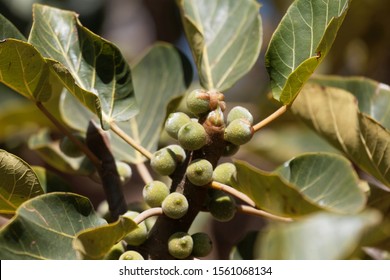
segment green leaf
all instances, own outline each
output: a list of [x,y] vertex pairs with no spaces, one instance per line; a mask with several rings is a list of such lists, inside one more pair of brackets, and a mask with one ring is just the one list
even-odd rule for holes
[[[160,133],[164,123],[167,112],[167,106],[172,99],[183,94],[186,89],[186,79],[183,73],[183,66],[186,62],[177,49],[170,45],[165,43],[157,43],[144,54],[132,68],[132,72],[135,90],[140,110],[139,114],[134,118],[126,122],[117,123],[121,128],[136,141],[148,150],[152,152],[157,149]],[[75,129],[82,131],[86,131],[89,120],[93,117],[91,113],[81,107],[73,97],[63,92],[62,99],[60,106],[63,118],[66,123]],[[146,159],[115,134],[109,131],[111,142],[111,146],[116,159],[128,162],[137,163],[144,161]]]
[[98,36],[82,26],[76,13],[36,4],[33,6],[34,20],[29,40],[44,56],[53,59],[53,68],[63,82],[64,86],[92,111],[97,113],[104,129],[108,129],[111,122],[128,120],[138,113],[134,92],[130,68],[117,47],[110,42]]
[[19,30],[6,18],[2,15],[0,13],[0,40],[11,38],[17,39],[23,41],[27,41],[27,40]]
[[14,214],[17,208],[24,202],[44,193],[37,176],[28,164],[18,157],[4,150],[0,150],[0,214]]
[[361,112],[369,116],[390,131],[390,88],[388,85],[363,77],[351,77],[329,76],[321,75],[313,78],[311,81],[321,85],[339,88],[346,90],[355,96],[358,102],[358,107]]
[[138,228],[137,224],[130,218],[125,216],[120,216],[116,222],[90,229],[85,230],[79,233],[76,237],[73,242],[73,247],[78,253],[81,258],[86,259],[102,259],[110,250],[113,246],[121,240],[129,233],[134,229]]
[[284,104],[291,104],[294,100],[302,87],[325,57],[329,51],[333,43],[349,7],[351,0],[296,0],[290,7],[277,28],[272,37],[266,53],[266,66],[271,79],[271,85],[274,98],[280,101]]
[[76,251],[73,250],[72,243],[77,233],[88,228],[99,226],[107,222],[103,219],[99,218],[94,211],[91,203],[87,198],[75,194],[65,193],[52,193],[37,197],[26,202],[20,206],[17,211],[17,215],[0,231],[0,259],[77,259]]
[[259,13],[259,4],[253,0],[217,0],[213,1],[201,0],[179,0],[178,2],[182,12],[182,16],[184,27],[195,61],[198,71],[201,84],[205,89],[216,89],[220,91],[224,91],[231,87],[238,80],[248,72],[254,64],[258,57],[262,41],[262,28],[261,19]]
[[46,61],[38,51],[31,45],[25,42],[15,39],[7,39],[3,41],[0,41],[0,81],[23,96],[35,102],[43,102],[48,101],[52,93],[56,87],[55,84],[59,82],[52,73],[49,66]]
[[362,210],[366,202],[366,198],[362,190],[359,186],[361,183],[349,162],[344,158],[335,154],[318,153],[314,154],[308,154],[297,157],[284,164],[273,172],[266,172],[255,168],[242,161],[234,161],[237,168],[237,182],[234,187],[247,195],[255,201],[257,207],[276,215],[291,217],[297,217],[321,210],[326,210],[331,212],[347,214],[356,213]]
[[51,137],[47,129],[43,129],[39,132],[31,136],[28,142],[29,148],[36,151],[44,161],[53,167],[62,172],[72,174],[83,175],[88,176],[95,172],[95,168],[88,158],[84,156],[73,158],[66,155],[60,150],[59,144],[59,140],[54,141]]
[[312,215],[303,220],[285,224],[271,224],[265,234],[260,236],[257,243],[255,257],[257,259],[272,259],[303,260],[313,259],[314,260],[324,260],[347,259],[359,246],[359,242],[366,231],[380,222],[381,217],[378,212],[371,210],[355,215],[339,215],[321,212]]
[[328,87],[313,84],[309,84],[303,88],[301,93],[291,107],[292,112],[301,118],[305,123],[337,148],[344,152],[346,156],[362,169],[375,177],[390,188],[390,148],[388,144],[390,140],[390,132],[371,118],[359,111],[356,97],[344,90],[336,88]]

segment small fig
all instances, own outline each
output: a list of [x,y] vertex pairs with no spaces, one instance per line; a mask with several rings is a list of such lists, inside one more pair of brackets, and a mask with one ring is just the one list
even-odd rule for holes
[[[60,141],[60,150],[66,155],[70,157],[75,158],[83,156],[84,154],[79,148],[69,137],[65,136]],[[83,137],[79,134],[74,133],[73,135],[76,139],[82,143],[86,142],[85,141],[84,137]]]
[[183,217],[187,212],[189,206],[187,198],[182,194],[177,192],[173,192],[166,197],[162,203],[162,209],[165,215],[173,219],[179,219]]
[[[129,245],[136,246],[138,246],[145,242],[147,238],[148,233],[147,228],[145,224],[145,222],[141,222],[136,229],[133,230],[124,237],[124,241]],[[126,216],[132,219],[133,219],[140,214],[139,213],[134,211],[128,211],[122,216]]]
[[177,162],[175,153],[171,150],[166,148],[163,148],[153,153],[150,163],[151,166],[154,171],[163,176],[171,175],[175,170],[177,165]]
[[191,235],[191,236],[193,240],[193,248],[192,255],[195,257],[204,257],[211,253],[213,247],[212,245],[212,241],[207,233],[199,232],[197,233]]
[[206,113],[211,110],[210,109],[210,98],[209,94],[205,91],[201,89],[198,89],[194,90],[188,95],[186,99],[187,107],[194,115],[198,116]]
[[168,252],[174,257],[178,259],[184,259],[191,255],[193,248],[193,242],[192,238],[188,233],[184,232],[176,232],[169,237],[168,242]]
[[227,119],[227,124],[229,124],[234,120],[239,119],[243,119],[247,121],[252,125],[253,123],[253,117],[249,110],[241,106],[236,106],[232,108],[228,114]]
[[164,199],[169,195],[170,191],[168,186],[164,183],[160,181],[153,181],[147,184],[146,184],[144,188],[143,189],[143,197],[145,202],[151,207],[160,207]]
[[236,212],[236,204],[234,199],[229,195],[221,191],[216,191],[211,198],[208,203],[208,208],[210,212],[210,213],[215,219],[219,221],[224,222],[231,220],[234,216]]
[[202,186],[207,184],[211,182],[212,181],[213,173],[213,167],[211,163],[207,160],[205,159],[197,159],[199,160],[195,160],[189,164],[186,171],[186,175],[189,181],[193,184],[198,186]]
[[176,113],[171,113],[168,117],[165,123],[165,129],[169,136],[170,135],[172,138],[177,139],[178,137],[178,132],[181,127],[187,123],[191,121],[190,117],[184,113],[182,112],[174,112]]
[[237,170],[235,165],[232,163],[226,162],[228,163],[223,163],[217,166],[213,172],[213,180],[227,185],[233,186],[236,181],[236,174]]
[[143,256],[139,253],[138,252],[133,250],[131,250],[124,252],[119,258],[119,260],[144,260]]
[[178,140],[180,144],[184,149],[189,150],[197,150],[203,147],[207,142],[207,134],[203,126],[200,124],[196,122],[189,122],[181,128],[180,129],[178,133]]
[[234,119],[226,128],[224,134],[224,139],[229,142],[236,145],[242,145],[250,141],[254,133],[254,131],[252,125],[247,121],[243,119]]

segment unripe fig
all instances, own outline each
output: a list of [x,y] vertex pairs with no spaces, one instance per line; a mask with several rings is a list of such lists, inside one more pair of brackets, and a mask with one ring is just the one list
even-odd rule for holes
[[132,174],[132,170],[129,164],[126,163],[121,161],[115,161],[116,165],[116,168],[120,178],[120,180],[123,185],[127,183],[131,178]]
[[187,212],[189,206],[187,198],[182,194],[177,192],[173,192],[166,197],[162,203],[162,209],[165,215],[173,219],[179,219],[183,217]]
[[170,150],[175,154],[176,158],[175,158],[177,163],[181,163],[185,161],[186,157],[186,153],[185,150],[179,145],[174,144],[167,146],[166,149]]
[[239,145],[236,145],[232,143],[228,142],[226,142],[225,145],[224,149],[223,154],[222,156],[226,157],[231,156],[237,153],[240,147]]
[[253,127],[252,126],[248,121],[241,119],[236,119],[231,122],[226,128],[224,134],[224,139],[227,141],[232,143],[236,145],[242,145],[250,141],[254,133]]
[[178,259],[184,259],[191,255],[193,248],[193,242],[192,238],[188,233],[182,232],[176,232],[169,237],[168,242],[168,250],[170,254],[174,257]]
[[171,150],[164,148],[163,148],[153,153],[150,163],[151,166],[154,171],[163,176],[166,176],[171,174],[175,171],[177,164],[177,162],[175,153]]
[[219,221],[224,222],[231,220],[234,216],[236,212],[236,204],[234,199],[229,195],[221,191],[217,191],[209,201],[209,203],[208,208],[211,214],[215,219]]
[[208,234],[201,232],[197,232],[199,233],[192,234],[191,236],[193,240],[193,248],[192,255],[195,257],[204,257],[208,255],[212,250],[213,246],[212,247],[212,242]]
[[146,184],[144,188],[143,189],[143,197],[145,202],[151,207],[160,207],[164,199],[169,195],[170,191],[168,186],[164,183],[160,181],[153,181],[147,184]]
[[198,116],[207,112],[210,111],[210,98],[209,94],[205,91],[201,89],[197,89],[193,91],[187,96],[186,100],[187,104],[187,108],[194,114]]
[[[83,156],[84,154],[79,148],[69,137],[65,136],[60,141],[60,150],[66,155],[70,157],[75,158]],[[74,137],[78,140],[83,143],[85,142],[85,139],[79,134],[73,134]]]
[[234,120],[239,119],[243,119],[247,121],[252,125],[253,123],[253,117],[249,110],[241,106],[236,106],[232,108],[228,114],[227,119],[227,124],[229,124]]
[[[136,229],[135,229],[129,233],[124,237],[124,240],[128,245],[137,246],[141,245],[147,238],[148,233],[147,228],[145,224],[145,222],[141,222]],[[139,213],[134,211],[128,211],[122,216],[126,216],[133,219],[137,216],[139,215]]]
[[133,250],[131,250],[124,252],[119,258],[119,260],[144,260],[143,256],[139,253],[138,252]]
[[200,124],[196,122],[189,122],[181,128],[180,129],[178,133],[178,140],[180,144],[184,149],[189,150],[197,150],[201,148],[206,144],[207,140],[207,134],[203,126]]
[[178,137],[178,132],[181,127],[187,123],[191,121],[190,117],[184,113],[182,112],[174,112],[176,113],[171,113],[168,117],[165,123],[165,129],[169,136],[170,135],[172,138],[177,139]]
[[213,172],[213,180],[221,183],[224,184],[232,186],[236,183],[236,174],[237,170],[235,165],[232,163],[226,162],[228,163],[223,163],[217,166]]
[[186,175],[189,181],[193,184],[198,186],[202,186],[207,184],[211,182],[212,181],[213,171],[213,167],[211,163],[207,160],[205,159],[197,159],[199,160],[195,160],[189,164],[186,171]]

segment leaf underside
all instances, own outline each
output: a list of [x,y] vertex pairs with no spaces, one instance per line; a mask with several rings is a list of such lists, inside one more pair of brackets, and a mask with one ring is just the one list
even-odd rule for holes
[[302,87],[325,57],[329,51],[333,43],[349,7],[351,0],[296,0],[289,8],[272,37],[266,53],[266,67],[271,79],[271,85],[274,98],[280,101],[284,104],[291,104],[294,100]]
[[179,0],[182,11],[182,15],[184,27],[194,58],[198,71],[201,84],[205,89],[216,89],[220,91],[224,91],[231,87],[238,80],[249,71],[257,59],[259,54],[262,41],[262,28],[261,19],[258,11],[260,6],[256,1],[250,0],[217,0],[213,1],[201,0]]

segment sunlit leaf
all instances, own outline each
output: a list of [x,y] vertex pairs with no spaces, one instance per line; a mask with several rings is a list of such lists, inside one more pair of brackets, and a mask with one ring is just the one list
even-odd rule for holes
[[[183,58],[177,49],[166,43],[157,43],[144,54],[132,68],[133,81],[140,110],[139,114],[134,118],[126,122],[117,123],[122,129],[136,141],[151,152],[156,150],[160,135],[161,130],[163,126],[167,112],[167,106],[172,99],[183,94],[186,89],[186,79],[183,73]],[[73,97],[66,93],[62,93],[61,110],[63,118],[68,125],[80,131],[85,131],[88,125],[88,122],[93,116],[90,112],[84,109]],[[144,161],[146,159],[121,139],[109,130],[112,149],[116,159],[135,163]]]
[[136,223],[130,218],[125,216],[120,216],[116,222],[90,229],[85,230],[79,233],[76,237],[73,242],[73,247],[78,253],[81,258],[86,259],[100,259],[104,257],[115,244],[121,240],[130,232],[138,227]]
[[31,136],[28,142],[29,148],[36,151],[40,155],[44,161],[56,169],[65,173],[83,175],[90,175],[95,172],[95,168],[88,158],[84,156],[79,157],[75,158],[68,156],[61,151],[59,145],[59,140],[54,141],[50,136],[49,131],[43,128],[40,132]]
[[217,89],[221,91],[225,91],[250,70],[258,57],[262,40],[262,28],[261,19],[259,13],[259,4],[253,0],[217,0],[213,1],[201,0],[179,0],[185,30],[196,64],[202,86],[207,89]]
[[284,104],[291,104],[304,84],[322,61],[329,51],[333,43],[349,7],[351,0],[296,0],[289,8],[272,37],[266,55],[266,66],[270,76],[272,89],[274,98],[280,101]]
[[0,81],[15,91],[29,99],[36,102],[44,102],[48,100],[56,87],[58,86],[54,85],[59,82],[52,73],[49,65],[35,47],[26,42],[15,39],[7,39],[0,42]]
[[27,163],[18,157],[4,150],[0,150],[0,214],[14,214],[17,208],[24,202],[39,195],[43,194],[43,190],[36,174]]
[[72,247],[72,243],[77,233],[88,228],[99,226],[105,224],[105,220],[98,217],[94,211],[91,202],[86,198],[75,194],[65,193],[52,193],[37,197],[26,202],[18,208],[16,215],[8,224],[1,229],[0,234],[0,259],[77,259],[76,251]]
[[329,76],[317,76],[312,79],[313,82],[326,86],[334,87],[343,89],[349,92],[355,96],[358,102],[358,107],[361,112],[371,117],[387,129],[390,130],[390,88],[388,85],[363,77],[351,77]]
[[335,154],[318,153],[316,154],[307,154],[294,158],[277,169],[273,172],[266,172],[258,169],[242,161],[234,161],[237,168],[237,182],[234,187],[247,195],[255,201],[257,207],[265,210],[273,214],[290,217],[306,215],[315,211],[324,210],[337,213],[356,213],[362,210],[366,202],[366,198],[362,190],[359,185],[361,183],[349,162],[344,158]]
[[7,19],[4,16],[0,14],[0,40],[11,38],[17,39],[23,41],[27,41],[26,39],[20,31]]
[[82,26],[76,13],[36,4],[33,9],[34,20],[29,40],[44,56],[52,59],[59,63],[53,63],[53,68],[63,82],[65,87],[72,93],[87,107],[98,114],[104,129],[108,129],[111,121],[125,121],[131,118],[138,112],[133,87],[130,68],[117,47],[110,42],[98,36]]
[[293,223],[283,224],[271,224],[267,231],[259,237],[255,250],[255,259],[272,259],[303,260],[313,259],[316,260],[327,260],[344,259],[348,258],[351,253],[358,248],[359,242],[366,231],[380,222],[381,218],[380,214],[375,211],[368,211],[355,215],[339,215],[321,212],[312,215],[303,220],[297,221]]
[[390,149],[389,145],[390,137],[390,132],[377,122],[365,114],[360,112],[357,103],[357,98],[345,90],[331,87],[326,87],[313,84],[307,84],[303,89],[291,108],[292,112],[300,117],[303,121],[337,148],[341,150],[350,159],[362,169],[375,177],[388,187],[390,186]]

